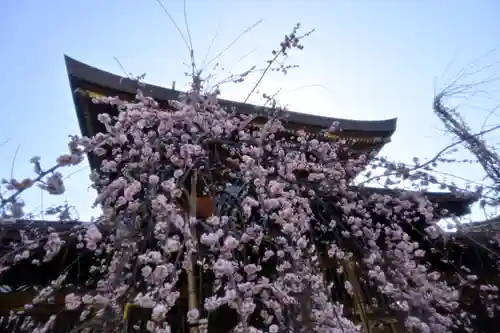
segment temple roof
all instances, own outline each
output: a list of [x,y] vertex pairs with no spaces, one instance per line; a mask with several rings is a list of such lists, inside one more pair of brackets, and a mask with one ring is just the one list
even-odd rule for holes
[[[378,137],[389,138],[395,132],[397,119],[395,118],[384,120],[371,121],[344,119],[331,117],[317,116],[303,113],[293,112],[288,112],[287,122],[322,128],[328,128],[334,122],[338,122],[338,126],[341,131],[347,133],[354,133],[360,137]],[[65,55],[65,59],[68,75],[73,92],[83,84],[97,86],[105,90],[125,93],[133,95],[137,93],[138,86],[136,81],[107,72],[80,62]],[[159,101],[177,100],[181,92],[166,88],[148,84],[141,88],[144,94],[150,96]],[[249,114],[266,115],[268,108],[226,100],[219,100],[220,104],[224,106],[235,106],[238,113]]]
[[494,233],[500,231],[500,216],[497,216],[487,220],[468,223],[464,223],[457,226],[458,233],[479,234],[485,234]]
[[[473,193],[459,193],[455,194],[450,192],[431,192],[415,191],[400,189],[393,189],[363,186],[358,188],[353,187],[353,190],[359,191],[361,194],[365,193],[368,195],[376,194],[383,195],[388,195],[400,198],[401,199],[407,199],[411,200],[420,197],[425,197],[432,203],[437,204],[440,209],[445,209],[456,216],[461,216],[470,213],[470,206],[480,198]],[[448,216],[450,215],[446,213],[444,217]]]

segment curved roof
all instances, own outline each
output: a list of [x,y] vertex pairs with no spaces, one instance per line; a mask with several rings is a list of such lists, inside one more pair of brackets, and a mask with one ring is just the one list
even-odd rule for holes
[[459,232],[464,233],[483,233],[498,232],[500,229],[500,216],[496,216],[492,218],[484,221],[479,221],[467,223],[460,224],[458,227]]
[[[306,125],[324,128],[328,128],[334,122],[338,122],[340,130],[350,132],[357,132],[360,134],[371,135],[383,137],[389,137],[395,132],[397,119],[395,118],[385,120],[371,121],[365,121],[319,116],[295,112],[289,112],[289,116],[287,120],[293,123]],[[133,80],[116,75],[85,64],[65,55],[65,59],[68,75],[73,88],[75,88],[75,79],[116,91],[120,91],[135,95],[137,91],[137,82]],[[160,101],[171,100],[177,99],[180,93],[179,91],[153,85],[146,85],[143,89],[144,93]],[[265,115],[267,108],[225,100],[220,100],[220,104],[235,106],[238,112],[246,114],[260,114]]]

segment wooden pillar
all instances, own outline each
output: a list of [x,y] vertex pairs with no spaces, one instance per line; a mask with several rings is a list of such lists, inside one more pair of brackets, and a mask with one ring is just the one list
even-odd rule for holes
[[364,298],[362,292],[361,287],[357,278],[355,263],[352,261],[350,261],[345,264],[345,268],[348,280],[353,288],[353,295],[355,307],[361,321],[365,333],[371,333],[371,329],[370,322],[366,313],[365,309],[365,305]]

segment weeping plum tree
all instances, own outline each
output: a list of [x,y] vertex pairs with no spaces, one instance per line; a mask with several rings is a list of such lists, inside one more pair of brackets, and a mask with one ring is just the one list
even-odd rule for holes
[[[475,332],[474,315],[461,299],[463,286],[481,289],[481,307],[494,315],[496,308],[496,287],[486,284],[466,267],[455,267],[457,282],[451,284],[429,260],[429,253],[448,261],[447,252],[438,246],[440,236],[435,221],[446,214],[422,195],[402,191],[385,194],[367,194],[348,185],[373,156],[353,153],[344,142],[328,140],[323,132],[314,133],[286,128],[286,110],[274,106],[264,126],[253,125],[251,117],[219,106],[217,91],[205,91],[201,75],[195,74],[189,91],[165,108],[139,90],[134,101],[125,101],[115,97],[104,97],[93,101],[116,107],[117,115],[100,114],[99,118],[107,130],[90,138],[72,137],[69,154],[59,157],[56,167],[43,171],[37,158],[33,160],[38,176],[32,179],[7,181],[11,196],[1,196],[6,216],[15,216],[16,199],[26,189],[37,183],[51,194],[60,194],[64,187],[58,168],[79,163],[88,152],[102,157],[101,167],[90,176],[99,194],[95,202],[104,211],[97,221],[62,233],[50,230],[30,237],[26,236],[0,259],[0,272],[6,273],[22,262],[38,265],[51,260],[68,244],[76,244],[80,251],[94,258],[86,288],[78,288],[66,280],[70,267],[63,269],[58,278],[42,288],[25,308],[29,318],[24,320],[21,328],[28,332],[49,332],[63,312],[55,313],[42,323],[28,313],[31,308],[49,302],[57,290],[74,290],[65,295],[65,309],[79,312],[80,319],[71,331],[103,332],[142,331],[165,333],[179,330],[178,322],[187,322],[190,332],[212,331],[222,327],[233,332],[295,332],[342,333],[369,331],[370,327],[360,324],[351,311],[361,283],[386,302],[378,307],[387,306],[410,332],[441,333],[457,330]],[[211,216],[204,218],[196,216],[200,195],[210,196],[217,204]],[[302,48],[295,29],[274,54],[285,54],[289,49]],[[131,307],[149,310],[144,324],[127,321]],[[379,166],[395,170],[407,170],[401,165],[391,164],[385,160]],[[222,310],[226,315],[222,321],[232,324],[227,328],[213,318]],[[356,267],[357,279],[345,279],[346,270]],[[210,283],[197,285],[200,276]],[[12,311],[10,321],[21,315]],[[185,285],[188,295],[180,297]]]

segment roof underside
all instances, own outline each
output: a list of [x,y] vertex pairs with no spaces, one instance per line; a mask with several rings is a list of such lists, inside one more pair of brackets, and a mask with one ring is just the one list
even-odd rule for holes
[[[390,138],[396,128],[397,118],[375,121],[362,121],[319,116],[295,112],[290,112],[287,121],[293,123],[322,128],[327,128],[334,122],[338,122],[338,128],[344,132],[355,132],[359,137],[372,136]],[[136,81],[113,74],[85,64],[69,57],[65,55],[65,60],[71,86],[73,90],[79,87],[83,82],[89,84],[99,86],[105,89],[135,95],[137,92],[138,86]],[[153,85],[145,85],[145,87],[140,87],[144,94],[150,96],[159,101],[177,100],[181,92]],[[226,106],[234,106],[238,112],[246,114],[253,114],[267,116],[269,109],[264,107],[224,100],[220,100],[221,105]]]

